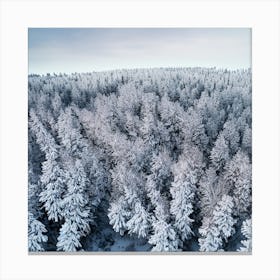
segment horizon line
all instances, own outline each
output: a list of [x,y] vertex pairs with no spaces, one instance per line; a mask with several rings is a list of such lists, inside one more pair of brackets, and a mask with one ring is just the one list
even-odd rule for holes
[[226,70],[232,72],[237,71],[248,70],[252,68],[251,66],[249,67],[232,68],[230,67],[209,66],[160,66],[156,66],[154,67],[145,67],[125,68],[117,68],[113,69],[97,70],[88,71],[76,72],[51,72],[38,73],[28,72],[28,76],[37,75],[42,76],[63,75],[83,74],[96,73],[102,73],[118,71],[139,70],[145,70],[166,69],[193,69],[197,68],[206,69],[213,69],[223,71],[221,70]]

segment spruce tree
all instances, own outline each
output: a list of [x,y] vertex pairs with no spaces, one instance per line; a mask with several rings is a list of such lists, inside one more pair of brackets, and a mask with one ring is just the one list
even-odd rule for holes
[[194,211],[195,195],[196,197],[197,188],[196,183],[197,185],[199,179],[202,172],[203,164],[203,156],[197,148],[193,147],[185,148],[184,152],[179,158],[178,162],[174,164],[172,170],[174,177],[170,191],[172,196],[170,212],[174,217],[174,225],[182,241],[189,239],[193,235],[192,228],[192,224],[194,221],[191,217],[191,215]]
[[167,213],[166,212],[166,208],[163,204],[159,203],[155,210],[155,217],[153,220],[152,224],[153,230],[148,242],[152,245],[154,245],[155,246],[152,248],[152,252],[153,251],[159,252],[178,251],[178,238],[174,229],[170,223],[168,221],[169,218]]
[[252,220],[250,219],[246,219],[248,220],[244,220],[242,224],[241,231],[243,235],[246,239],[241,241],[242,246],[238,249],[238,251],[245,252],[251,252],[252,250]]
[[41,181],[43,189],[39,196],[40,196],[40,202],[42,202],[46,211],[48,215],[48,219],[57,222],[62,218],[62,207],[61,203],[63,196],[66,189],[66,175],[64,171],[61,167],[59,163],[59,151],[58,147],[53,138],[47,131],[37,116],[34,111],[31,110],[30,115],[30,127],[36,136],[36,140],[39,145],[41,150],[45,153],[46,160],[42,163],[42,170]]
[[234,200],[235,206],[235,214],[243,218],[247,218],[250,213],[251,199],[251,192],[252,184],[251,180],[252,172],[252,168],[247,155],[243,151],[239,150],[236,155],[232,159],[232,160],[228,162],[225,169],[226,169],[224,177],[226,182],[229,186]]
[[200,251],[217,251],[222,248],[224,242],[227,242],[228,238],[235,232],[234,225],[236,221],[233,217],[233,209],[234,205],[232,197],[228,196],[229,195],[224,195],[220,201],[217,204],[214,209],[212,216],[204,218],[202,225],[199,231],[201,238],[199,238]]
[[108,210],[109,223],[110,223],[115,231],[120,233],[120,235],[124,235],[124,233],[127,229],[127,224],[128,218],[130,214],[127,208],[127,204],[122,196],[117,200],[113,200],[115,201],[111,202],[110,207]]
[[28,245],[29,251],[36,251],[34,252],[40,251],[44,251],[44,243],[46,243],[48,239],[47,234],[46,236],[47,231],[44,225],[39,221],[35,219],[32,213],[28,212]]
[[150,227],[150,217],[146,210],[145,209],[141,204],[140,202],[136,202],[135,204],[134,213],[130,220],[128,220],[127,225],[127,230],[128,228],[130,234],[135,234],[139,237],[143,237],[144,239],[148,235]]
[[70,176],[67,182],[68,189],[66,195],[64,196],[62,204],[63,208],[63,215],[65,222],[60,230],[60,234],[58,238],[57,249],[66,251],[71,250],[71,251],[76,250],[81,247],[81,243],[76,241],[79,241],[81,237],[86,236],[90,231],[89,219],[90,215],[90,210],[87,191],[86,187],[87,185],[87,179],[81,161],[78,159],[70,172]]

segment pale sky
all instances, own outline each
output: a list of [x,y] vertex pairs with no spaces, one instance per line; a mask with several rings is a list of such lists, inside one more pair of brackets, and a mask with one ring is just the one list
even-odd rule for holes
[[58,73],[87,72],[119,69],[161,67],[212,67],[234,69],[251,67],[251,28],[246,28],[29,28],[28,36],[29,64],[29,73],[44,74],[53,72]]

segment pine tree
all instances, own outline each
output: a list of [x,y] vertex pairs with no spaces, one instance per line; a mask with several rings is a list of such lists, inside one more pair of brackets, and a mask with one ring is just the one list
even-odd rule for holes
[[215,170],[213,167],[209,167],[201,178],[199,182],[198,192],[199,196],[199,204],[200,214],[203,218],[204,217],[211,215],[214,208],[217,203],[221,198],[223,194],[223,191],[222,184],[219,183],[219,175],[218,177]]
[[[39,195],[41,191],[41,185],[39,180],[37,183],[31,183],[32,181],[29,175],[29,176],[28,185],[28,211],[33,214],[34,217],[37,218],[42,215],[42,211],[40,208]],[[29,168],[29,174],[33,172],[30,170]]]
[[194,206],[193,206],[197,188],[196,185],[202,172],[203,164],[203,157],[199,150],[195,147],[190,147],[192,148],[185,149],[184,153],[180,156],[178,162],[174,165],[172,169],[174,177],[170,191],[172,196],[170,212],[174,217],[174,225],[182,241],[188,240],[193,233],[191,228],[194,220],[190,217],[194,210]]
[[[137,170],[134,164],[122,161],[119,161],[117,165],[111,170],[112,178],[112,199],[108,213],[109,221],[115,231],[123,235],[126,230],[130,230],[130,232],[137,232],[138,230],[133,228],[134,219],[138,219],[140,214],[143,214],[140,206],[139,205],[139,200],[141,198],[143,191],[142,187],[143,183],[141,176]],[[131,219],[129,229],[127,222]],[[134,214],[136,216],[133,218]]]
[[210,158],[213,165],[216,170],[220,170],[224,167],[225,163],[229,160],[229,150],[226,142],[224,136],[220,133],[217,139],[211,152]]
[[240,140],[239,131],[236,121],[237,122],[236,120],[229,120],[224,124],[223,129],[223,135],[225,139],[228,144],[229,150],[231,155],[235,154],[237,151],[240,144],[239,145]]
[[199,232],[202,237],[198,239],[200,248],[198,249],[201,251],[212,252],[217,251],[222,247],[223,241],[217,226],[213,224],[212,218],[208,217],[204,217],[202,224],[203,225],[199,228]]
[[[102,201],[106,196],[110,190],[111,182],[106,161],[103,154],[101,153],[99,147],[97,149],[89,153],[87,158],[84,155],[83,160],[84,168],[87,175],[88,181],[88,187],[87,185],[88,191],[89,201],[92,206],[91,209],[91,215],[94,216],[96,211]],[[91,218],[92,221],[94,217]]]
[[202,115],[201,117],[200,112],[196,111],[194,108],[190,108],[187,113],[188,113],[184,120],[186,120],[183,124],[184,137],[187,141],[187,142],[192,144],[196,146],[203,152],[207,150],[208,145],[209,141],[209,137],[206,135],[205,126],[203,122]]
[[137,234],[138,237],[147,237],[150,227],[150,219],[149,215],[145,209],[141,204],[140,202],[136,202],[135,204],[134,213],[132,217],[127,223],[127,227],[128,229],[130,234]]
[[181,106],[176,101],[175,103],[170,101],[169,97],[165,94],[160,101],[158,106],[158,110],[161,122],[163,125],[164,133],[166,130],[168,138],[164,137],[166,142],[164,143],[169,151],[173,151],[172,152],[176,158],[180,151],[183,139],[184,139],[184,125],[186,114]]
[[[65,222],[60,230],[60,234],[58,238],[57,249],[67,251],[71,248],[71,251],[78,249],[82,245],[76,241],[80,239],[80,238],[87,235],[90,231],[89,221],[90,212],[87,190],[86,188],[87,184],[87,179],[81,161],[77,160],[72,170],[70,170],[70,177],[67,182],[68,188],[67,193],[63,199],[62,206],[63,204],[63,215]],[[77,236],[74,238],[73,236]],[[69,231],[67,230],[72,229]]]
[[217,251],[222,248],[223,242],[227,242],[228,238],[235,232],[234,225],[236,222],[232,215],[234,205],[233,200],[230,196],[224,195],[221,200],[217,204],[214,209],[212,216],[204,218],[203,223],[199,231],[201,238],[199,238],[200,251]]
[[139,197],[139,194],[141,191],[140,187],[143,183],[140,174],[136,171],[132,165],[129,166],[128,164],[123,162],[119,162],[112,171],[112,181],[113,187],[117,196],[119,192],[123,195],[125,200],[131,208],[135,205],[136,202]]
[[58,155],[58,147],[55,142],[55,141],[51,135],[46,129],[33,109],[31,109],[29,115],[30,115],[29,120],[30,128],[31,130],[34,134],[36,138],[36,141],[40,147],[41,151],[44,152],[46,157],[57,157]]
[[77,118],[74,114],[73,108],[69,107],[65,108],[65,112],[61,112],[61,113],[58,119],[58,134],[61,141],[67,152],[68,153],[70,153],[73,157],[77,157],[81,158],[84,154],[88,153],[88,146],[85,139],[84,139],[80,133],[80,125]]
[[43,191],[39,194],[40,200],[43,204],[47,212],[49,220],[53,220],[57,222],[62,219],[63,215],[62,214],[62,202],[63,196],[66,190],[66,175],[64,171],[60,167],[55,159],[50,158],[42,164],[42,170],[43,173],[41,177],[41,182],[44,187]]
[[252,151],[251,151],[252,149],[252,132],[251,128],[247,125],[246,125],[244,133],[242,139],[242,147],[243,151],[247,152],[250,158]]
[[36,140],[39,144],[40,148],[45,154],[46,161],[43,162],[42,167],[42,171],[41,180],[43,187],[43,189],[39,196],[40,196],[40,202],[42,202],[47,212],[49,220],[59,221],[62,217],[61,208],[61,202],[63,194],[66,188],[66,182],[65,173],[60,166],[58,162],[59,151],[54,139],[46,130],[35,113],[35,112],[31,110],[30,115],[30,127],[36,136]]
[[46,234],[47,231],[44,225],[39,221],[35,219],[32,213],[28,212],[28,245],[29,251],[44,251],[44,245],[43,243],[47,242],[48,238]]
[[227,184],[229,185],[231,193],[232,193],[235,205],[235,213],[241,217],[245,217],[250,213],[251,197],[251,189],[252,185],[251,180],[252,173],[251,166],[248,156],[242,151],[238,151],[236,155],[232,159],[231,161],[227,163],[224,177]]
[[169,219],[167,209],[167,205],[164,205],[162,200],[157,206],[155,210],[155,215],[152,222],[153,232],[148,241],[150,244],[154,245],[152,251],[164,252],[171,251],[178,251],[178,238],[174,229],[170,223],[168,221]]
[[241,231],[243,235],[246,239],[241,241],[242,245],[238,250],[238,251],[245,252],[251,252],[252,250],[252,220],[250,219],[246,219],[248,220],[243,221],[241,229]]
[[172,165],[172,161],[166,149],[158,153],[154,152],[151,162],[151,170],[150,168],[151,173],[147,177],[146,188],[148,197],[150,198],[152,204],[156,207],[159,200],[164,198],[161,195],[169,191],[171,184],[172,176],[171,169]]
[[158,139],[156,137],[157,135],[156,119],[153,112],[148,110],[144,111],[144,114],[141,127],[140,126],[140,131],[143,138],[146,144],[147,144],[154,148],[157,143]]
[[110,207],[108,210],[109,223],[113,226],[113,228],[115,231],[120,233],[120,235],[124,235],[124,233],[127,229],[127,224],[128,218],[130,215],[129,210],[128,212],[127,205],[123,197],[120,197],[119,200],[114,200],[116,201],[111,202]]
[[73,252],[82,247],[82,245],[80,242],[81,234],[78,229],[76,223],[70,219],[67,219],[60,229],[57,246],[57,250],[61,250],[67,252]]
[[183,241],[187,240],[193,233],[191,228],[194,220],[189,216],[194,212],[193,207],[194,193],[192,189],[192,185],[187,181],[186,181],[176,189],[176,186],[174,185],[171,192],[173,199],[171,203],[171,207],[170,212],[174,217],[175,221],[174,226],[179,233],[182,240]]
[[218,202],[213,212],[213,221],[217,226],[217,227],[221,234],[221,237],[226,241],[235,231],[233,227],[236,222],[232,215],[233,215],[233,211],[234,205],[232,197],[227,195],[224,195],[221,200],[222,201]]
[[170,224],[169,224],[163,220],[158,220],[153,223],[153,226],[154,234],[150,237],[149,242],[150,244],[155,245],[152,250],[152,251],[161,252],[178,251],[178,240],[176,234],[176,233]]

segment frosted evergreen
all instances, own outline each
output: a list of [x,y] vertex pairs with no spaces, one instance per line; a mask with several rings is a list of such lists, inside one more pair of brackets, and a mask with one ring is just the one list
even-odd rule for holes
[[252,220],[250,219],[246,219],[248,220],[243,221],[241,229],[241,231],[243,235],[246,239],[241,241],[242,246],[238,249],[238,251],[245,252],[251,252],[252,250]]
[[227,242],[228,238],[235,233],[234,225],[236,221],[233,217],[233,209],[234,205],[232,197],[228,196],[229,195],[224,195],[221,200],[217,204],[215,207],[211,218],[205,219],[199,231],[202,237],[199,240],[200,247],[200,251],[218,251],[218,249],[223,249],[221,248],[223,241]]
[[28,215],[28,245],[29,251],[44,251],[44,243],[47,242],[48,238],[46,234],[48,232],[47,231],[44,225],[39,221],[34,218],[32,213],[29,212]]

